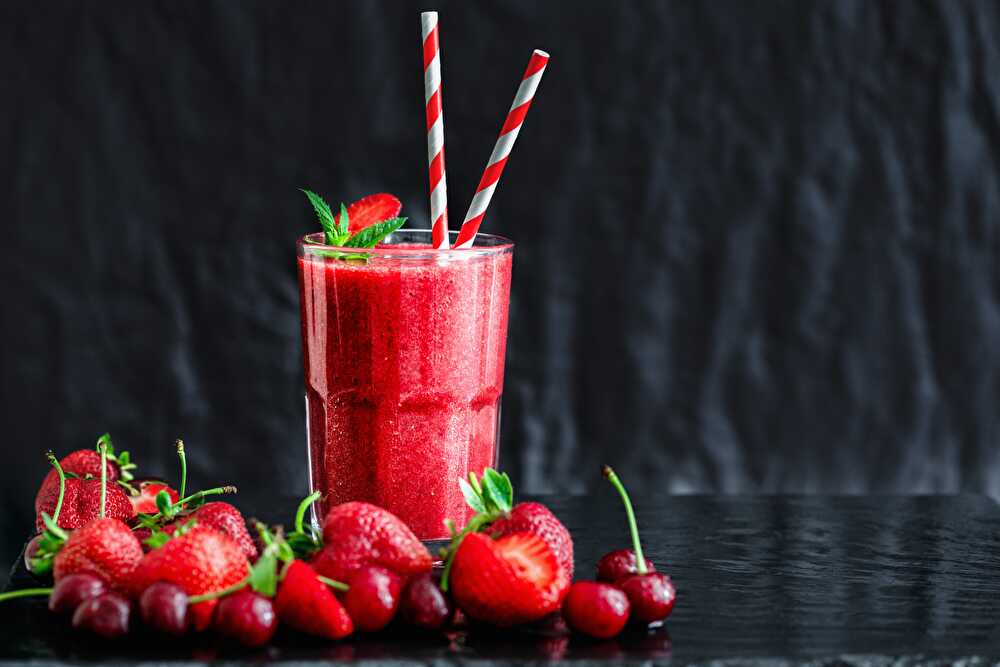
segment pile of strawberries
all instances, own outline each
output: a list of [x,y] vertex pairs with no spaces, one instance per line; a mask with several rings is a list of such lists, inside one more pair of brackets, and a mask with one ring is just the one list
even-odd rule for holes
[[319,493],[307,497],[298,507],[290,530],[254,522],[250,528],[234,505],[208,498],[237,490],[227,485],[187,494],[184,444],[176,443],[182,471],[178,491],[162,480],[137,480],[128,452],[116,453],[106,434],[93,450],[78,450],[58,461],[50,452],[52,467],[35,497],[39,533],[24,552],[28,569],[40,578],[51,574],[54,585],[0,594],[0,600],[46,594],[51,612],[72,616],[72,626],[109,639],[125,635],[141,621],[153,631],[175,637],[208,630],[247,646],[267,645],[281,624],[300,632],[337,641],[357,632],[378,632],[394,621],[424,630],[445,630],[465,623],[507,627],[533,622],[561,612],[570,629],[597,638],[615,637],[629,623],[646,624],[661,621],[671,613],[676,595],[672,583],[643,556],[629,497],[610,467],[604,472],[623,498],[634,547],[609,553],[599,563],[596,581],[573,582],[573,543],[567,528],[541,503],[514,503],[509,477],[489,468],[458,483],[475,514],[462,529],[450,522],[451,543],[440,554],[445,564],[437,569],[427,548],[400,519],[382,508],[363,502],[346,502],[326,512],[321,532],[303,519]]

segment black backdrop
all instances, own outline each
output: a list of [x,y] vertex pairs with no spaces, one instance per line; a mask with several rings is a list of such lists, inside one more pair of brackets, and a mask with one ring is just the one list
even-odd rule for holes
[[[599,483],[598,463],[614,462],[634,488],[674,492],[985,492],[1000,496],[997,407],[1000,390],[1000,279],[996,262],[1000,243],[1000,10],[995,2],[440,2],[451,215],[463,213],[532,47],[548,49],[553,57],[485,225],[517,240],[503,428],[503,465],[526,492],[585,491]],[[0,9],[0,71],[3,75],[0,275],[2,390],[6,462],[2,469],[2,557],[11,558],[31,520],[33,491],[45,468],[41,452],[88,446],[106,429],[154,474],[173,471],[172,438],[184,435],[192,454],[193,483],[236,481],[249,508],[280,490],[303,491],[306,475],[294,239],[315,226],[300,185],[346,201],[380,189],[397,193],[416,226],[428,224],[418,14],[428,3],[380,2],[4,3]]]

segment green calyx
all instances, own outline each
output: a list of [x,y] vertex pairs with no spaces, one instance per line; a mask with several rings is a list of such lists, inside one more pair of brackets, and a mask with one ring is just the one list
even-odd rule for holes
[[442,552],[445,564],[440,586],[443,591],[448,592],[451,569],[456,552],[464,539],[468,534],[481,531],[495,521],[509,514],[513,506],[513,490],[509,476],[505,473],[500,473],[491,468],[485,468],[480,479],[473,471],[469,473],[468,480],[459,478],[458,482],[467,503],[476,513],[464,528],[457,532],[454,521],[447,520],[446,525],[452,537],[448,546]]
[[[254,525],[265,547],[258,559],[250,569],[249,584],[253,590],[265,596],[272,597],[276,594],[279,583],[283,581],[291,564],[299,558],[291,544],[286,540],[281,527],[277,526],[273,530],[259,521],[255,521]],[[321,581],[336,590],[345,591],[349,589],[346,584],[324,577],[318,577]],[[310,496],[304,500],[300,507],[304,504],[307,508],[312,501]],[[302,527],[297,513],[297,531]]]
[[642,549],[636,519],[630,499],[621,481],[610,466],[605,465],[602,469],[602,473],[616,489],[621,497],[624,505],[636,559],[636,567],[638,575],[643,575],[647,573],[646,561]]
[[135,479],[134,472],[138,466],[131,461],[130,453],[127,451],[116,453],[109,433],[105,433],[97,439],[96,449],[100,454],[103,449],[106,460],[115,463],[119,470],[119,475],[117,483],[127,491],[131,496],[137,496],[140,492],[130,483]]
[[159,526],[151,528],[151,535],[142,542],[152,549],[160,548],[173,538],[181,537],[189,532],[198,524],[197,519],[192,519],[179,525],[172,533],[168,533]]
[[[403,226],[408,218],[396,217],[378,222],[351,234],[349,230],[349,219],[346,206],[341,202],[339,217],[334,215],[329,205],[318,194],[306,189],[300,189],[308,198],[324,231],[324,238],[326,245],[348,248],[373,248],[387,236]],[[325,256],[346,260],[367,261],[367,255],[363,253],[347,253],[339,251],[319,251]]]

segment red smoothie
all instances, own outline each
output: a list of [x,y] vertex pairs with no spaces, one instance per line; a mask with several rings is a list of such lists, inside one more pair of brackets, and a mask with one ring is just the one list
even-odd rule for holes
[[324,246],[314,245],[323,235],[311,235],[299,242],[298,255],[306,398],[312,487],[325,495],[318,508],[321,516],[329,506],[358,499],[382,506],[403,519],[422,540],[447,538],[443,520],[450,517],[461,525],[471,516],[456,480],[495,464],[503,377],[513,247],[506,239],[481,234],[471,250],[437,252],[430,248],[430,232],[403,230],[393,234],[389,243],[370,250],[367,262],[323,256]]

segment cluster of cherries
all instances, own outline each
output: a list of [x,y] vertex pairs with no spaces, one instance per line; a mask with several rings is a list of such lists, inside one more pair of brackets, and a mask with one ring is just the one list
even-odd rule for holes
[[610,552],[600,559],[597,569],[597,581],[578,581],[572,585],[563,603],[562,613],[568,625],[575,631],[597,638],[609,638],[618,635],[629,621],[647,624],[663,621],[671,614],[675,603],[676,592],[671,579],[666,575],[655,571],[653,563],[644,557],[634,512],[629,497],[616,473],[608,466],[604,466],[603,473],[621,495],[626,512],[634,549],[622,549]]
[[[397,614],[406,625],[427,630],[439,630],[449,625],[455,614],[455,608],[449,597],[441,591],[438,577],[431,573],[418,575],[401,587],[399,578],[385,568],[368,566],[351,578],[351,586],[340,599],[353,621],[355,629],[366,632],[376,632],[385,628]],[[72,627],[109,639],[126,635],[129,630],[133,608],[127,597],[112,590],[104,580],[92,574],[81,573],[67,576],[56,583],[49,594],[48,607],[53,613],[72,616]],[[212,627],[220,634],[247,646],[260,646],[269,642],[277,630],[278,616],[271,599],[246,588],[221,597],[213,613]],[[157,582],[145,590],[139,601],[138,609],[145,625],[160,634],[182,638],[190,629],[189,608],[200,600],[187,595],[180,586],[167,582]]]

